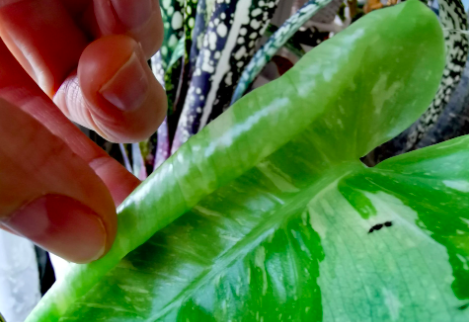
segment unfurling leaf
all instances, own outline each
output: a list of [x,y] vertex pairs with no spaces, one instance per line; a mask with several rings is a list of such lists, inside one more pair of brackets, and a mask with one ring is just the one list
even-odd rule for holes
[[438,87],[444,66],[443,34],[435,15],[419,1],[412,1],[370,14],[312,51],[282,77],[248,94],[183,146],[171,157],[119,207],[119,229],[115,244],[107,256],[90,264],[73,266],[67,278],[55,284],[27,321],[285,321],[389,321],[394,320],[427,321],[468,320],[468,248],[469,164],[468,137],[389,160],[371,170],[360,163],[359,158],[404,129],[426,109]]
[[407,152],[422,146],[420,142],[435,126],[450,100],[451,95],[460,81],[468,53],[467,22],[467,15],[461,0],[438,0],[438,14],[440,22],[442,26],[445,39],[446,55],[446,63],[444,72],[436,95],[424,114],[408,129],[392,140],[377,148],[369,158],[371,164],[375,164],[392,156]]

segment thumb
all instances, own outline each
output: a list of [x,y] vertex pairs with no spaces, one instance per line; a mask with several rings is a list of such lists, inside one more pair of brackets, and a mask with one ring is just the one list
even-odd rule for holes
[[69,261],[80,263],[85,263],[98,259],[108,251],[115,237],[117,220],[113,201],[105,186],[89,166],[79,157],[59,138],[53,135],[35,119],[18,108],[0,99],[0,223],[3,228],[25,237],[47,250]]

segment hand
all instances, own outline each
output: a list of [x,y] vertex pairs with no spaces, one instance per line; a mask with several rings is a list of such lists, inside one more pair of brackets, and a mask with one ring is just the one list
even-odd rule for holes
[[84,263],[97,259],[105,254],[113,243],[117,227],[115,207],[139,184],[138,180],[85,136],[70,120],[94,130],[110,141],[119,142],[137,142],[150,136],[163,120],[166,110],[165,92],[153,76],[146,62],[159,48],[164,35],[158,0],[0,0],[0,227],[29,239],[46,249],[70,261]]

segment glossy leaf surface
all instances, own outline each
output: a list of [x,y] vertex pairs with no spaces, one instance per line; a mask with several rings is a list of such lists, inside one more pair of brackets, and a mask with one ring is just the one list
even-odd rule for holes
[[371,164],[375,164],[395,155],[407,152],[421,146],[420,142],[430,131],[439,129],[434,129],[435,125],[441,126],[438,121],[442,113],[448,106],[452,94],[459,82],[465,66],[469,48],[467,34],[467,15],[461,0],[438,0],[438,16],[444,32],[446,52],[446,63],[444,72],[436,95],[425,113],[409,128],[391,141],[379,147],[374,151],[374,155],[370,156]]
[[452,95],[450,101],[435,125],[418,143],[417,148],[422,148],[433,144],[438,143],[463,135],[469,134],[469,120],[466,115],[469,115],[469,65],[467,62],[462,75],[461,80]]
[[[396,135],[423,112],[436,92],[444,65],[444,49],[442,31],[433,13],[417,1],[410,2],[371,14],[309,53],[283,77],[249,94],[186,144],[129,197],[120,208],[118,237],[109,254],[95,263],[74,266],[67,277],[53,287],[27,321],[258,321],[374,320],[379,321],[405,318],[445,317],[464,318],[465,312],[465,244],[457,238],[466,232],[456,205],[447,230],[442,230],[441,209],[450,209],[464,193],[467,178],[464,165],[457,173],[439,165],[454,164],[467,140],[450,143],[399,158],[372,169],[366,168],[357,160],[376,146]],[[419,171],[425,171],[432,184],[412,184]],[[422,153],[434,154],[434,164],[421,157]],[[437,204],[424,209],[430,196]],[[425,188],[433,194],[423,199]]]
[[452,93],[461,79],[461,75],[464,69],[469,48],[467,34],[467,14],[461,0],[438,0],[438,4],[439,8],[438,13],[440,21],[442,25],[445,38],[446,54],[446,62],[444,74],[437,93],[431,104],[427,110],[413,127],[409,136],[405,151],[407,151],[412,147],[434,126],[443,110],[445,109],[450,99]]

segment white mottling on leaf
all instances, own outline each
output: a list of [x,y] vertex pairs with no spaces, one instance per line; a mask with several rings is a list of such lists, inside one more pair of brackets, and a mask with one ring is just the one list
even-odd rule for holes
[[456,255],[463,264],[463,266],[464,270],[469,271],[468,260],[468,259],[460,254],[456,254]]
[[232,77],[233,73],[231,72],[230,72],[226,75],[225,79],[225,83],[229,86],[232,85]]
[[241,48],[236,52],[234,56],[236,60],[241,60],[241,58],[243,58],[246,53],[246,49],[243,45],[243,47],[239,47]]
[[269,162],[261,162],[257,167],[257,169],[273,183],[275,187],[276,187],[283,192],[297,192],[300,190],[293,185],[291,177],[286,174],[278,168]]
[[375,84],[371,92],[372,99],[375,110],[374,111],[375,114],[380,114],[385,102],[391,99],[402,86],[402,82],[394,82],[389,87],[388,82],[388,74],[381,74],[379,79]]
[[382,291],[383,293],[384,299],[386,307],[387,307],[392,321],[396,321],[399,320],[399,315],[400,307],[402,307],[402,303],[400,303],[399,299],[392,291],[385,288],[384,287]]
[[264,296],[267,292],[268,285],[267,278],[267,273],[265,267],[265,262],[266,256],[265,249],[263,246],[259,246],[256,251],[255,256],[255,266],[259,268],[261,271],[263,280],[262,289],[262,293]]
[[226,40],[225,47],[222,52],[221,56],[217,63],[217,67],[214,74],[212,76],[212,85],[206,99],[198,130],[200,131],[207,124],[212,111],[218,89],[227,72],[230,70],[230,63],[229,63],[233,50],[236,45],[236,41],[242,25],[243,25],[249,22],[249,9],[252,3],[252,0],[241,0],[237,2],[236,7],[235,16]]
[[444,180],[443,183],[446,186],[452,189],[462,192],[469,192],[469,182],[464,180]]
[[204,216],[215,217],[221,218],[222,216],[223,215],[217,212],[206,208],[199,205],[195,207],[194,206],[193,210],[198,213],[204,215]]
[[177,37],[173,34],[172,36],[171,34],[169,41],[168,40],[168,45],[171,47],[175,47],[177,44]]
[[171,8],[171,0],[163,0],[161,3],[163,8],[168,9],[170,6]]
[[208,35],[208,41],[210,50],[215,50],[217,46],[217,37],[216,33],[212,32],[209,32]]
[[253,19],[252,21],[251,19],[250,26],[254,29],[259,29],[261,25],[261,23],[257,20]]
[[217,26],[217,32],[219,36],[224,38],[227,34],[227,32],[228,30],[226,25],[222,23]]
[[181,13],[179,12],[175,12],[172,17],[171,24],[172,28],[176,30],[181,28],[183,23],[183,18]]
[[127,292],[136,293],[144,294],[148,294],[149,292],[147,289],[141,288],[135,286],[127,285],[120,285],[119,287],[123,290]]
[[253,17],[257,17],[258,15],[262,14],[262,9],[258,8],[254,9],[251,13],[252,18]]

